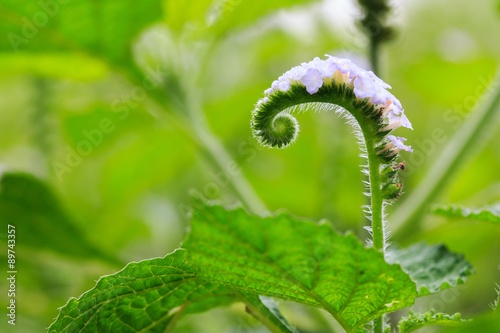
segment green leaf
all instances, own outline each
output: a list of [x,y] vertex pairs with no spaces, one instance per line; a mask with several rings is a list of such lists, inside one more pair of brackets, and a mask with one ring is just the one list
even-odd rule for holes
[[483,332],[487,333],[494,332],[500,332],[500,312],[495,312],[486,313],[477,317],[473,320],[466,324],[462,327],[458,327],[445,329],[440,333],[460,333]]
[[432,310],[423,314],[416,314],[410,311],[407,317],[403,317],[400,321],[398,325],[399,331],[401,333],[409,333],[417,330],[424,327],[429,326],[436,326],[459,327],[471,321],[462,319],[461,314],[457,313],[453,315],[450,315],[442,313],[437,313]]
[[213,1],[211,0],[195,0],[189,1],[167,0],[165,3],[165,20],[167,25],[174,31],[180,31],[185,29],[187,24],[192,29],[194,27],[202,28],[206,27],[208,13]]
[[129,60],[131,53],[131,43],[144,28],[152,23],[162,19],[162,9],[160,0],[147,0],[141,1],[125,0],[121,1],[105,0],[97,2],[88,0],[76,1],[48,1],[29,0],[25,1],[5,0],[0,6],[0,31],[7,31],[6,38],[0,41],[0,51],[59,52],[83,52],[105,58],[114,63],[121,63]]
[[121,264],[120,260],[104,252],[87,240],[85,235],[61,207],[53,192],[42,182],[29,174],[19,173],[4,173],[0,179],[0,221],[2,225],[10,224],[15,226],[19,241],[18,245],[30,247],[37,250],[47,249],[62,255],[87,259],[92,258],[99,258],[114,264]]
[[216,306],[230,304],[236,300],[237,296],[231,289],[218,286],[208,282],[199,280],[194,269],[187,264],[185,258],[186,250],[178,250],[164,257],[128,264],[124,269],[115,274],[103,277],[99,280],[94,288],[85,293],[78,299],[72,299],[62,308],[56,320],[49,328],[49,332],[170,332],[179,317],[183,315],[205,311]]
[[302,5],[314,2],[314,0],[281,0],[267,1],[231,0],[216,0],[212,9],[212,13],[216,16],[217,20],[211,29],[219,34],[233,30],[241,29],[265,16],[277,11],[295,6]]
[[423,243],[419,243],[405,249],[394,248],[390,250],[389,261],[393,263],[398,263],[410,276],[416,284],[420,296],[431,294],[464,283],[467,277],[473,273],[473,268],[471,264],[465,260],[464,256],[451,252],[443,245],[436,245],[430,246]]
[[416,294],[415,285],[398,265],[390,265],[386,263],[381,253],[371,248],[367,248],[353,235],[341,235],[336,232],[326,223],[317,224],[284,214],[263,218],[250,215],[242,209],[228,211],[220,206],[208,206],[201,204],[194,210],[190,234],[184,246],[189,250],[188,257],[191,263],[197,267],[200,277],[235,289],[248,294],[256,294],[289,300],[323,308],[330,312],[349,333],[360,330],[365,323],[384,314],[413,304]]
[[480,221],[489,222],[500,224],[500,204],[492,206],[476,209],[469,208],[457,206],[439,206],[434,208],[433,211],[435,214],[452,218],[459,218],[472,219]]

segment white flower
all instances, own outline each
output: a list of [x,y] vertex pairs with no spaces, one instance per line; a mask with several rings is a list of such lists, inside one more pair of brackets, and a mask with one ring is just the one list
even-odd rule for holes
[[309,68],[304,75],[301,80],[309,94],[315,94],[323,84],[323,79],[321,73],[318,69],[314,68]]
[[408,151],[409,152],[413,152],[413,150],[411,146],[408,146],[404,144],[404,141],[408,140],[406,138],[398,137],[391,135],[387,135],[387,138],[392,141],[387,145],[393,145],[394,148],[395,146],[397,151],[402,150]]
[[286,81],[281,81],[278,86],[279,90],[283,91],[284,92],[288,91],[290,87],[290,83]]
[[368,76],[366,75],[358,75],[354,80],[354,92],[356,96],[357,97],[362,99],[367,98],[372,98],[377,92],[377,88],[374,81]]

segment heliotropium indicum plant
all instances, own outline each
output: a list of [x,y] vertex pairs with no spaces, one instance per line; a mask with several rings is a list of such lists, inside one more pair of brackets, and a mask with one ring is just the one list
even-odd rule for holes
[[389,92],[389,86],[372,72],[360,68],[348,60],[329,56],[322,60],[318,58],[291,69],[275,80],[252,112],[251,130],[262,145],[283,148],[295,141],[298,133],[298,123],[291,113],[303,109],[333,110],[345,117],[354,129],[367,163],[362,169],[366,174],[370,203],[365,209],[372,225],[366,227],[373,237],[367,245],[351,233],[341,234],[328,223],[320,223],[283,213],[263,217],[251,214],[241,208],[227,209],[220,205],[195,198],[189,234],[180,248],[164,257],[129,264],[118,273],[101,278],[93,288],[76,299],[72,299],[64,306],[48,332],[172,332],[180,317],[236,302],[244,303],[248,312],[272,332],[300,332],[289,324],[279,311],[276,300],[286,300],[324,309],[348,332],[388,332],[397,328],[402,332],[410,332],[429,325],[457,326],[463,322],[459,314],[449,315],[432,311],[420,314],[411,312],[397,323],[391,323],[386,314],[412,306],[417,298],[463,283],[473,269],[462,256],[450,252],[442,245],[417,244],[405,249],[387,245],[388,231],[384,221],[384,206],[401,196],[402,187],[397,174],[404,169],[404,163],[398,160],[400,151],[412,152],[411,147],[405,144],[406,139],[392,134],[396,129],[412,127],[399,100]]

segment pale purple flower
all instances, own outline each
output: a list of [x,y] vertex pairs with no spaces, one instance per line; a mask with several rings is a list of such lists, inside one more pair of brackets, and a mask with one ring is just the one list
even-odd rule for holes
[[401,125],[404,127],[411,129],[413,129],[413,128],[409,120],[404,113],[404,111],[402,111],[401,116]]
[[356,72],[353,74],[357,74],[357,69],[358,67],[348,59],[340,58],[328,55],[325,55],[329,58],[326,61],[330,62],[334,64],[335,64],[337,70],[341,71],[343,73]]
[[369,77],[378,85],[385,89],[391,89],[392,87],[381,79],[375,75],[372,71],[368,71],[367,73],[368,77]]
[[301,80],[301,79],[305,73],[305,69],[301,66],[296,66],[286,73],[289,73],[291,79],[297,81]]
[[279,90],[283,91],[284,92],[288,91],[290,87],[290,83],[286,81],[281,81],[278,86]]
[[321,73],[318,69],[314,68],[308,68],[301,80],[309,94],[315,94],[323,84],[323,79]]
[[389,124],[387,124],[393,128],[390,129],[396,128],[401,126],[404,127],[408,128],[413,129],[411,124],[409,120],[404,113],[404,110],[399,109],[396,105],[391,105],[389,110],[387,114],[387,119],[389,120]]
[[374,81],[369,77],[365,75],[358,75],[354,80],[353,85],[354,83],[354,92],[356,96],[357,97],[362,99],[367,98],[372,98],[377,92],[377,88]]
[[398,137],[391,135],[387,135],[387,137],[398,151],[400,150],[404,150],[409,152],[413,152],[413,150],[411,146],[408,146],[404,144],[404,141],[408,140],[406,138]]
[[256,106],[259,107],[260,107],[265,104],[269,102],[270,101],[269,97],[266,96],[266,97],[259,99]]

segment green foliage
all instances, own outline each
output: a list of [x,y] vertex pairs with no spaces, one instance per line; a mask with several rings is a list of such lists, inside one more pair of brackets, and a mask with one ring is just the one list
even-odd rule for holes
[[406,274],[396,265],[388,265],[379,251],[366,248],[352,235],[340,235],[326,223],[318,224],[283,214],[262,218],[248,214],[242,209],[227,211],[219,206],[201,206],[194,210],[190,234],[184,245],[188,250],[189,261],[199,268],[200,276],[208,280],[231,287],[242,292],[270,296],[323,308],[332,314],[344,328],[350,331],[357,331],[367,322],[385,313],[391,312],[411,305],[416,295],[415,286]]
[[312,0],[276,0],[271,2],[242,0],[217,0],[213,2],[213,6],[211,9],[211,13],[216,17],[216,21],[211,28],[210,32],[216,35],[221,35],[230,31],[236,31],[243,28],[256,21],[276,11],[291,7],[315,2]]
[[[14,0],[2,1],[0,13],[5,18],[0,21],[0,30],[9,32],[6,38],[0,41],[0,50],[4,51],[52,53],[64,52],[77,53],[81,52],[104,59],[112,63],[121,64],[131,60],[131,43],[143,29],[152,23],[161,20],[162,16],[161,0],[148,0],[137,2],[130,0],[117,2],[112,0],[101,1],[97,4],[89,0],[79,1],[52,1],[42,2],[31,0],[21,3]],[[47,17],[44,25],[36,18]],[[52,5],[43,6],[39,3]]]
[[186,314],[204,311],[213,307],[231,303],[236,296],[232,290],[203,281],[198,280],[195,270],[186,263],[184,250],[178,250],[162,258],[147,260],[137,263],[131,263],[118,273],[103,277],[99,280],[94,288],[85,293],[79,299],[71,299],[61,310],[57,320],[48,328],[50,332],[170,332],[179,317]]
[[483,332],[488,332],[486,333],[495,332],[500,332],[500,312],[492,312],[477,316],[475,319],[470,321],[464,325],[460,327],[455,327],[443,330],[442,333],[460,333]]
[[482,209],[475,209],[457,206],[439,206],[434,208],[433,212],[437,215],[445,216],[451,218],[456,218],[469,219],[487,222],[491,222],[496,224],[500,224],[500,205],[493,205],[493,206],[481,208]]
[[236,301],[245,301],[251,314],[283,332],[293,331],[269,300],[262,303],[257,295],[272,296],[326,309],[350,332],[362,331],[363,324],[383,314],[412,305],[416,296],[415,285],[397,265],[388,265],[381,254],[375,250],[366,248],[352,235],[340,235],[325,223],[319,224],[295,218],[285,214],[263,218],[247,214],[243,209],[226,210],[221,206],[211,206],[200,203],[193,213],[191,232],[183,246],[187,250],[178,250],[163,258],[132,263],[116,274],[102,278],[95,287],[77,299],[70,300],[51,327],[50,332],[68,332],[79,329],[103,332],[120,330],[160,332],[171,329],[180,315],[198,312]]
[[410,276],[416,284],[420,296],[431,294],[464,283],[467,277],[473,273],[473,268],[471,264],[465,260],[463,255],[450,252],[444,245],[436,245],[430,246],[423,243],[419,243],[404,249],[395,248],[390,250],[389,261],[394,263],[398,263]]
[[21,246],[27,246],[39,250],[48,250],[64,256],[82,259],[97,258],[113,264],[121,264],[121,261],[92,244],[78,226],[64,210],[52,191],[42,182],[31,175],[23,173],[3,173],[0,179],[0,223],[3,227],[10,223],[16,227],[16,231],[22,238]]
[[[474,193],[489,189],[468,202],[478,206],[500,200],[491,182],[498,175],[498,140],[488,140],[498,103],[495,99],[476,117],[464,119],[472,105],[497,88],[493,77],[500,53],[500,44],[493,43],[499,20],[490,2],[459,2],[453,1],[401,3],[405,18],[394,29],[385,22],[390,9],[385,0],[358,0],[364,12],[360,18],[332,2],[334,10],[313,0],[250,1],[246,0],[167,0],[123,1],[5,0],[0,3],[0,77],[1,95],[0,130],[0,167],[28,173],[6,173],[0,180],[0,225],[16,224],[20,273],[18,283],[18,331],[42,332],[57,314],[56,309],[70,297],[90,288],[92,281],[127,261],[162,256],[176,247],[186,229],[177,212],[188,203],[187,188],[196,188],[206,196],[262,209],[248,184],[252,185],[271,211],[283,206],[302,216],[327,217],[340,230],[359,230],[360,239],[367,236],[361,229],[361,177],[357,168],[358,152],[336,117],[304,115],[301,120],[303,139],[286,152],[269,152],[252,146],[247,116],[260,92],[283,70],[315,56],[348,51],[350,57],[365,52],[366,45],[349,27],[357,18],[370,35],[373,50],[396,31],[399,39],[384,50],[383,78],[390,82],[416,127],[409,137],[416,151],[407,160],[405,191],[411,199],[387,212],[397,226],[394,241],[407,244],[409,239],[442,243],[467,254],[479,274],[452,307],[469,313],[483,311],[492,300],[492,286],[499,276],[490,273],[497,265],[498,207],[477,210],[444,208],[438,215],[492,222],[435,228],[431,215],[426,228],[419,228],[429,207],[441,195],[442,202],[464,202]],[[97,287],[67,304],[54,327],[78,327],[94,309],[97,318],[85,322],[108,331],[124,331],[131,326],[147,327],[148,314],[141,301],[158,294],[147,288],[132,295],[119,293],[156,262],[162,281],[174,281],[176,277],[196,276],[158,288],[166,292],[173,284],[202,297],[187,305],[186,294],[170,293],[180,299],[165,298],[146,308],[166,314],[154,329],[171,329],[181,316],[237,301],[245,304],[249,313],[274,332],[295,332],[268,298],[259,297],[257,292],[245,293],[237,281],[203,282],[197,267],[181,258],[192,255],[181,249],[165,258],[141,261],[116,274],[101,278]],[[422,296],[462,282],[471,271],[469,264],[449,252],[427,257],[409,249],[400,250],[403,268],[415,281]],[[116,120],[116,130],[61,181],[47,167],[52,161],[64,161],[66,146],[76,147],[85,137],[82,130],[89,130],[116,110],[116,102],[132,111],[126,121]],[[173,70],[160,67],[163,85],[144,91],[144,76],[136,69],[153,59],[173,63]],[[287,252],[300,258],[296,271],[310,277],[306,248],[314,240],[306,234],[305,241],[287,233]],[[452,328],[449,332],[499,332],[500,319],[497,314],[485,314],[464,328]],[[341,236],[332,231],[331,238],[340,244],[352,242],[357,250],[387,268],[382,256],[366,249],[352,236]],[[244,269],[257,270],[247,264],[277,265],[281,260],[263,263],[263,256],[244,259],[236,254],[228,257],[239,261],[234,277]],[[187,121],[170,111],[180,101],[193,118]],[[295,288],[292,269],[284,280],[291,293],[306,293]],[[99,295],[113,297],[98,309],[90,302]],[[167,46],[150,39],[152,32],[171,39]],[[263,235],[284,230],[259,223]],[[482,154],[460,171],[471,151]],[[440,156],[436,155],[454,131],[458,133]],[[202,249],[215,252],[225,244],[204,244]],[[301,311],[287,309],[301,325]],[[252,238],[235,244],[235,250],[253,242]],[[43,76],[45,90],[37,87],[38,76]],[[256,226],[245,223],[247,237]],[[201,285],[212,286],[210,290],[190,288]],[[142,279],[154,284],[158,280],[152,276]],[[44,175],[44,183],[29,174]],[[209,324],[200,331],[215,332]],[[0,331],[10,331],[3,320]],[[122,73],[132,84],[123,85]],[[51,188],[65,196],[57,199]],[[203,259],[203,254],[193,253],[194,258]],[[115,320],[105,318],[112,310]],[[187,320],[187,332],[194,331]],[[429,171],[430,161],[438,163]],[[279,214],[272,219],[288,219]],[[144,94],[136,101],[133,94]],[[232,312],[222,311],[229,319]],[[121,304],[114,310],[110,304]],[[421,177],[426,172],[433,177]]]
[[452,315],[441,313],[437,313],[432,310],[423,314],[417,314],[410,311],[408,316],[402,318],[398,324],[399,332],[402,333],[409,333],[417,330],[424,327],[431,326],[462,327],[465,323],[472,322],[469,320],[464,320],[459,313]]

